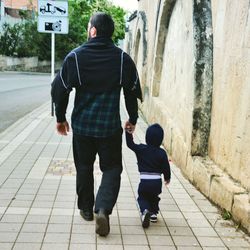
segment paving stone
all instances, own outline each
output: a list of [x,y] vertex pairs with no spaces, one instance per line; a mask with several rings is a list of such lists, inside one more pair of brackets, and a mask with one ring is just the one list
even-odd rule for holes
[[144,232],[148,235],[169,235],[169,233],[168,229],[164,226],[157,226],[155,225],[159,222],[155,223],[151,223],[149,228]]
[[129,218],[131,217],[120,217],[120,224],[123,225],[130,225],[141,226],[141,221],[139,217],[140,216],[136,217],[132,218],[134,217]]
[[87,250],[96,250],[96,245],[94,244],[70,244],[69,250],[82,250],[86,249]]
[[71,229],[71,224],[49,224],[47,230],[48,233],[70,233]]
[[178,245],[177,250],[203,250],[203,248],[194,246],[191,247],[187,246],[179,246]]
[[18,234],[18,232],[0,232],[0,243],[13,243],[15,240]]
[[[62,224],[67,223],[65,224],[72,223],[73,217],[74,216],[70,216],[56,215],[51,215],[49,223]],[[82,218],[81,219],[82,221]]]
[[177,211],[178,212],[174,211],[176,212],[170,211],[165,211],[161,212],[161,213],[163,217],[163,218],[176,219],[182,219],[183,217],[182,213]]
[[63,201],[65,202],[61,201],[56,201],[53,206],[53,208],[66,208],[73,209],[75,204],[74,205],[74,201],[70,202]]
[[149,248],[149,246],[144,246],[146,245],[141,246],[129,245],[124,245],[124,250],[148,250],[153,249],[153,247]]
[[44,233],[33,233],[33,232],[31,233],[21,232],[18,237],[17,240],[17,242],[32,243],[42,243],[43,237],[44,237]]
[[44,243],[42,246],[41,250],[68,250],[69,245],[67,244],[63,244],[57,243],[59,244],[51,243]]
[[236,247],[249,248],[250,250],[250,243],[242,237],[223,237],[222,239],[225,245],[230,248],[232,247]]
[[123,244],[126,245],[138,245],[136,246],[144,245],[148,245],[148,243],[147,239],[145,235],[137,235],[132,234],[128,235],[123,235]]
[[198,242],[194,236],[173,236],[173,240],[175,244],[175,245],[180,246],[200,246]]
[[218,237],[217,233],[216,232],[213,228],[208,228],[210,227],[203,228],[199,227],[199,228],[192,227],[192,229],[195,235],[198,236],[216,237]]
[[33,205],[32,203],[32,208],[51,208],[53,207],[54,201],[34,201]]
[[176,219],[164,218],[164,220],[167,226],[170,227],[187,227],[188,225],[186,220],[184,219]]
[[195,211],[189,212],[185,212],[184,210],[183,214],[186,219],[199,219],[206,220],[206,217],[200,212],[193,212]]
[[3,216],[1,220],[1,222],[14,223],[23,223],[23,222],[25,219],[26,215],[24,214],[14,215],[7,214],[3,215]]
[[111,250],[109,249],[116,250],[123,250],[123,245],[110,245],[106,244],[108,245],[97,245],[97,250]]
[[72,209],[68,209],[64,208],[66,209],[60,208],[53,208],[52,211],[52,215],[64,215],[68,216],[73,215],[74,210]]
[[135,210],[119,210],[119,216],[122,217],[132,217],[130,218],[136,217],[138,216],[139,218],[139,213],[137,209]]
[[170,236],[160,235],[148,235],[148,239],[150,246],[156,245],[165,246],[173,246],[174,244],[174,243]]
[[122,245],[122,240],[121,235],[111,234],[110,234],[106,237],[102,237],[98,235],[97,238],[97,246],[100,245]]
[[0,207],[0,213],[2,214],[6,211],[7,207]]
[[47,225],[48,224],[44,224],[28,223],[24,223],[22,228],[22,232],[29,233],[44,233],[46,231]]
[[15,200],[28,201],[33,201],[35,196],[33,193],[33,195],[31,194],[24,195],[18,194],[15,196]]
[[[204,247],[201,249],[206,250],[226,250],[229,248],[225,247]],[[241,248],[239,249],[237,250],[244,250]],[[233,250],[231,247],[230,250]]]
[[145,233],[143,228],[141,227],[143,226],[130,226],[126,225],[126,226],[121,225],[121,231],[123,235],[128,234],[136,234],[134,235],[142,234],[144,235]]
[[13,250],[40,250],[41,246],[41,243],[15,243]]
[[193,236],[193,233],[189,227],[169,227],[169,230],[171,235],[182,236]]
[[[80,233],[84,234],[93,233],[94,235],[95,231],[95,225],[90,225],[82,224],[84,225],[78,224],[73,224],[72,233],[75,234],[82,234]],[[113,227],[114,226],[111,226],[111,231]]]
[[211,227],[210,223],[205,219],[187,219],[187,221],[190,227]]
[[95,240],[96,242],[95,237],[97,237],[93,234],[72,234],[71,237],[71,243],[75,244],[75,243],[79,244],[77,243],[90,244],[95,244]]
[[47,232],[45,236],[44,241],[46,243],[69,243],[70,237],[70,233],[61,233]]
[[34,215],[30,214],[29,214],[26,219],[25,222],[27,223],[31,223],[31,224],[35,223],[42,224],[44,223],[47,224],[49,219],[49,215],[33,214]]
[[11,250],[13,245],[13,243],[1,243],[0,241],[0,249],[3,250]]
[[202,247],[223,247],[225,246],[223,242],[220,238],[216,237],[202,237],[198,236],[197,238],[199,242]]
[[52,210],[51,208],[31,208],[29,212],[29,215],[50,215],[50,214]]
[[25,200],[27,201],[21,200],[15,200],[11,202],[10,207],[18,207],[29,208],[31,206],[32,202],[32,200]]
[[19,232],[22,225],[21,223],[8,223],[0,222],[0,232]]

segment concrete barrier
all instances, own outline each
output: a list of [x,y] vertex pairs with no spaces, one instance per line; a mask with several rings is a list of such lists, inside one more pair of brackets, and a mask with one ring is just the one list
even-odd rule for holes
[[[0,55],[0,71],[8,70],[13,71],[29,71],[46,72],[50,72],[51,62],[49,61],[40,61],[39,62],[38,57],[26,57],[22,58],[12,57]],[[59,64],[60,63],[55,64],[57,65],[56,68],[60,67]]]

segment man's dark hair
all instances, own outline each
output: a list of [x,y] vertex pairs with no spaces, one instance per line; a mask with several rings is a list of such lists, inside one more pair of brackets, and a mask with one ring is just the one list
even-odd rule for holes
[[112,37],[114,30],[114,22],[111,16],[103,12],[98,12],[94,14],[93,14],[90,20],[91,27],[95,27],[97,31],[97,36],[102,36],[110,38]]

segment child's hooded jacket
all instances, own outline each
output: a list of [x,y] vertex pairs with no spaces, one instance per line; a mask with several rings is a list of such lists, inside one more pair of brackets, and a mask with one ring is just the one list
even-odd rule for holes
[[134,143],[132,134],[126,132],[126,139],[127,145],[130,149],[134,151],[136,155],[138,163],[138,168],[140,173],[159,173],[164,175],[164,180],[169,181],[171,177],[170,167],[167,155],[165,150],[159,147],[163,140],[164,134],[163,130],[159,124],[154,124],[149,126],[146,132],[146,144],[136,144]]

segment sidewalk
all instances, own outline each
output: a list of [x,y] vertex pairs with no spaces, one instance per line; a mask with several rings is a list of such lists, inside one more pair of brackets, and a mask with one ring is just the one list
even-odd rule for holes
[[[95,235],[95,222],[85,222],[80,216],[76,205],[75,182],[75,172],[72,155],[71,140],[71,134],[64,138],[55,133],[55,121],[50,115],[50,104],[48,103],[37,109],[17,122],[0,135],[0,250],[11,249],[33,250],[40,249],[56,250],[75,249],[89,250],[93,249],[102,250],[110,249],[114,250],[181,249],[209,249],[213,250],[230,249],[250,249],[250,237],[235,228],[232,222],[223,220],[217,208],[215,207],[183,177],[179,169],[172,164],[172,179],[168,189],[163,186],[163,192],[161,196],[159,221],[155,224],[151,224],[150,228],[144,230],[141,226],[139,214],[136,204],[138,177],[135,155],[123,143],[123,160],[124,168],[120,193],[116,206],[110,219],[111,225],[111,234],[105,238]],[[147,126],[143,120],[139,119],[135,136],[137,142],[144,141],[145,130]],[[100,182],[101,174],[96,161],[95,176],[96,187]],[[123,110],[122,121],[126,120],[125,110]]]

